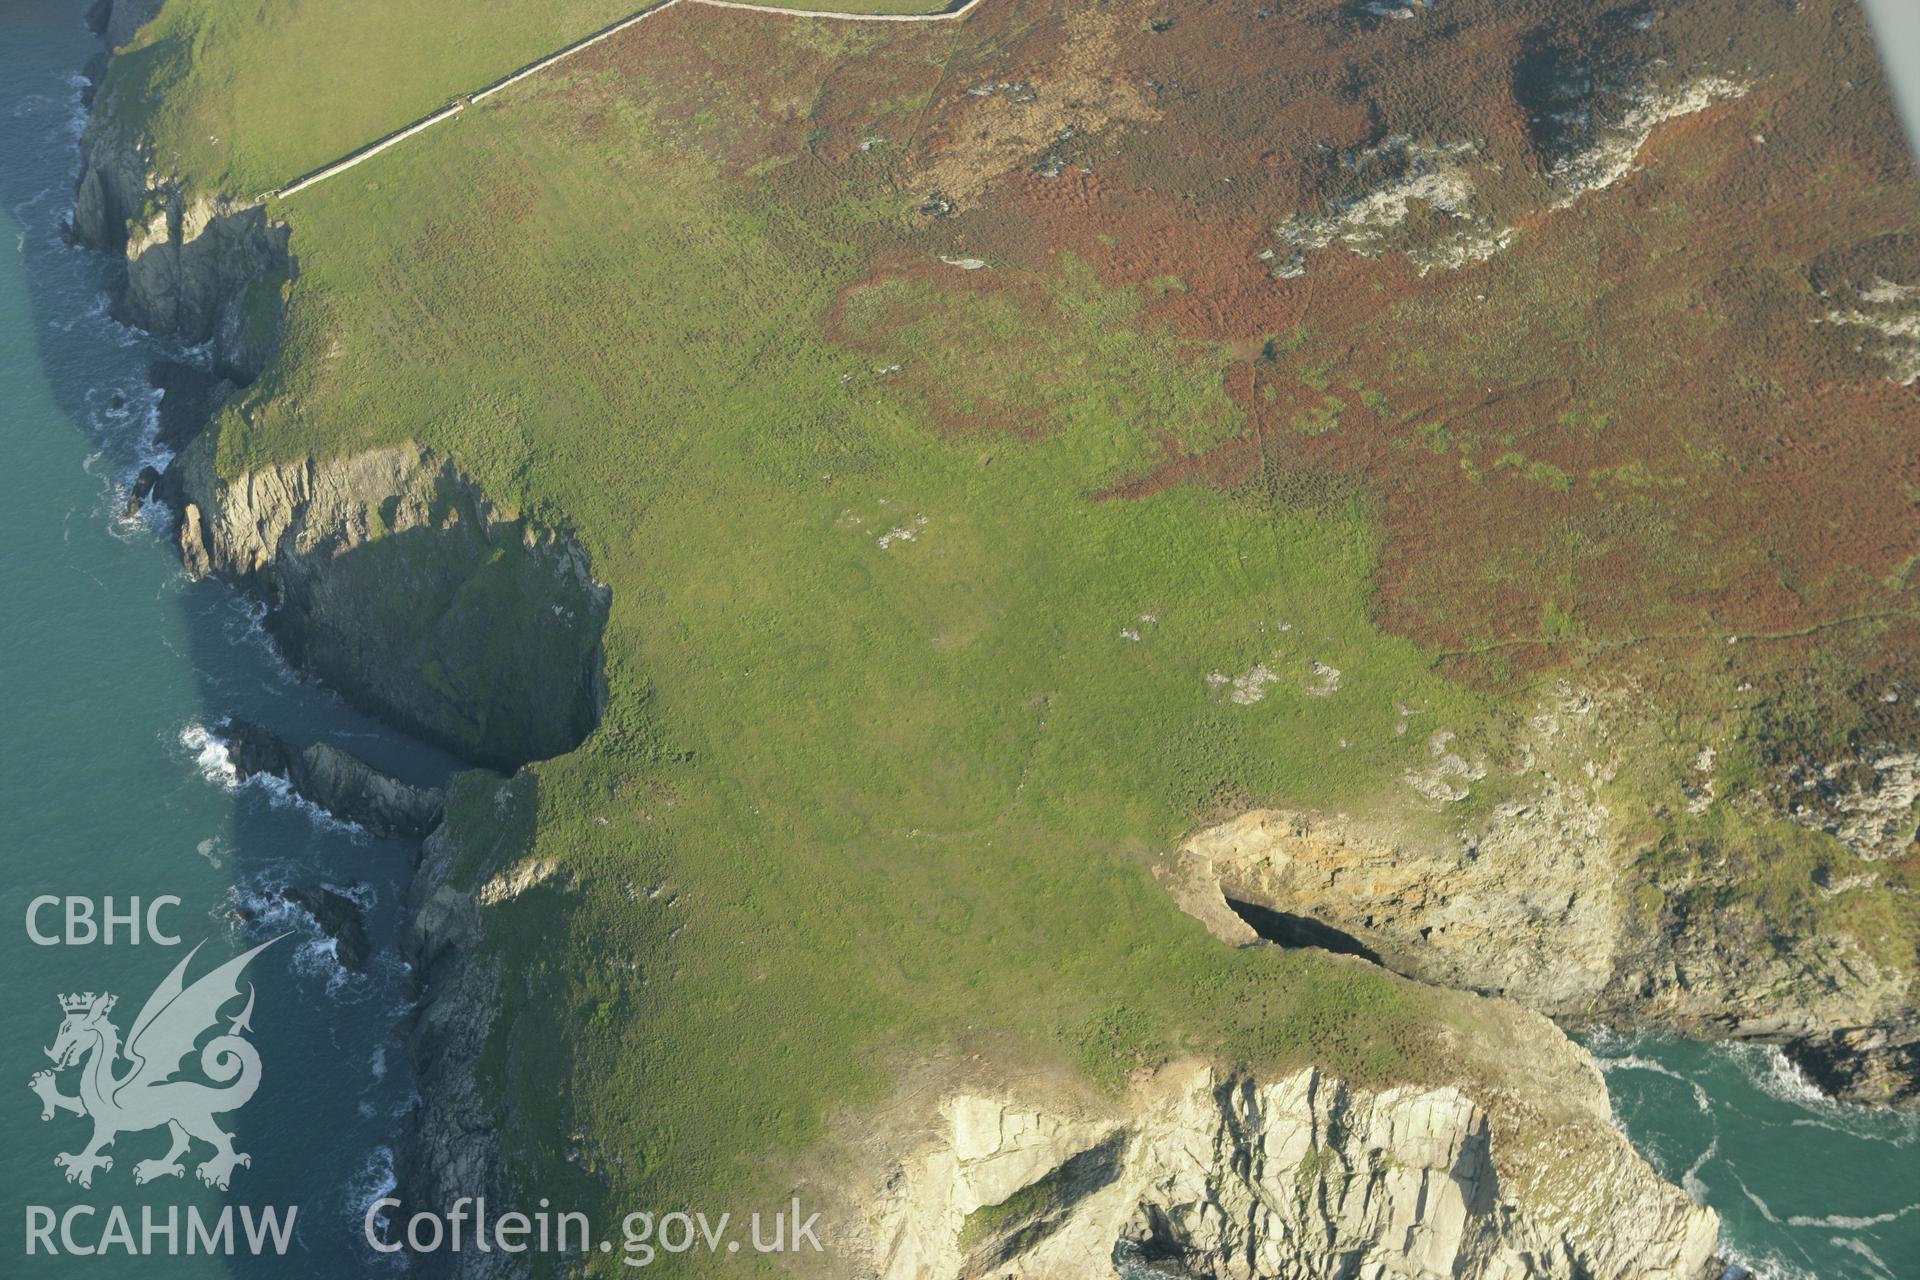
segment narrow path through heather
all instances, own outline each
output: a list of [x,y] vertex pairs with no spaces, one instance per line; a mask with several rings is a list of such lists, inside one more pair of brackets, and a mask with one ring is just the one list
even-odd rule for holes
[[960,20],[980,5],[983,0],[969,0],[955,9],[927,14],[866,14],[836,11],[803,9],[731,0],[666,0],[601,29],[461,97],[442,108],[369,143],[264,195],[261,199],[290,197],[352,168],[501,91],[680,3],[788,17],[853,22],[928,23]]

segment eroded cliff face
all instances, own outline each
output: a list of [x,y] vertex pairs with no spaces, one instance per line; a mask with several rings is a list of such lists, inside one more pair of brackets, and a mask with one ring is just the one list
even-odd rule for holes
[[945,1100],[934,1140],[895,1170],[872,1208],[872,1270],[887,1280],[973,1276],[1009,1279],[1182,1276],[1237,1280],[1351,1276],[1469,1280],[1575,1277],[1615,1280],[1694,1280],[1713,1275],[1718,1218],[1657,1177],[1608,1121],[1606,1089],[1589,1062],[1540,1020],[1525,1049],[1542,1059],[1543,1081],[1574,1082],[1552,1142],[1502,1130],[1459,1088],[1358,1090],[1311,1068],[1266,1082],[1196,1062],[1172,1067],[1137,1085],[1127,1103],[1105,1111],[1063,1110],[1012,1097],[962,1093]]
[[[1418,823],[1278,809],[1251,810],[1191,835],[1161,874],[1181,906],[1232,945],[1320,945],[1364,955],[1395,971],[1436,985],[1508,997],[1570,1024],[1600,1023],[1778,1043],[1825,1089],[1851,1102],[1903,1104],[1920,1099],[1920,1020],[1914,1016],[1914,971],[1890,965],[1844,931],[1791,925],[1741,890],[1740,871],[1703,858],[1672,883],[1656,886],[1636,863],[1635,838],[1608,800],[1620,759],[1637,755],[1636,741],[1613,734],[1607,724],[1631,718],[1631,702],[1560,689],[1526,723],[1498,766],[1435,733],[1431,765],[1405,779],[1423,813]],[[1881,788],[1837,792],[1840,819],[1824,823],[1860,873],[1811,892],[1871,891],[1875,865],[1909,839],[1914,801],[1903,770],[1861,770]],[[1672,798],[1695,815],[1733,798],[1716,795],[1711,751],[1703,751]],[[1506,797],[1479,810],[1462,804],[1476,789],[1498,786]],[[1823,825],[1803,807],[1776,819],[1807,826]]]
[[[450,462],[414,449],[384,449],[352,458],[268,467],[230,481],[215,470],[218,433],[162,416],[163,445],[181,450],[157,490],[178,513],[181,551],[189,573],[227,577],[268,605],[268,624],[290,658],[390,722],[477,762],[506,768],[569,750],[593,727],[600,703],[599,638],[607,613],[607,590],[593,580],[584,554],[573,541],[501,514]],[[107,74],[92,107],[72,225],[77,241],[126,259],[114,314],[129,325],[210,348],[212,372],[172,366],[156,372],[156,382],[198,418],[267,368],[280,344],[286,292],[296,272],[287,225],[271,221],[262,205],[221,193],[190,191],[161,167]],[[159,0],[101,0],[89,18],[117,49],[160,9]],[[188,397],[160,376],[204,380],[212,389],[203,397]]]
[[1630,912],[1622,886],[1630,882],[1613,846],[1551,790],[1531,803],[1503,806],[1486,822],[1470,825],[1451,845],[1409,841],[1319,815],[1283,810],[1254,810],[1196,834],[1181,847],[1175,872],[1182,901],[1222,939],[1248,946],[1264,936],[1228,904],[1257,907],[1302,922],[1299,943],[1314,944],[1309,921],[1334,930],[1391,969],[1436,984],[1511,997],[1555,1017],[1663,1023],[1681,1029],[1779,1038],[1895,1019],[1908,1004],[1909,978],[1878,965],[1847,938],[1803,938],[1786,951],[1739,944],[1743,912],[1718,921],[1685,921]]
[[[413,446],[266,467],[232,478],[216,469],[219,430],[209,424],[227,398],[266,370],[279,350],[286,293],[297,271],[286,224],[272,222],[259,202],[187,189],[157,164],[149,140],[127,128],[104,77],[86,131],[72,226],[75,241],[126,260],[112,308],[121,322],[209,349],[212,369],[157,365],[153,382],[168,394],[158,442],[176,453],[164,476],[143,475],[134,508],[151,491],[173,508],[182,561],[190,576],[221,576],[265,605],[265,622],[289,658],[382,719],[479,763],[508,769],[572,749],[595,725],[603,696],[600,643],[610,599],[574,540],[501,512],[450,461]],[[523,871],[469,891],[453,872],[466,847],[445,815],[443,793],[398,783],[325,743],[296,752],[266,735],[269,767],[328,810],[377,829],[426,838],[410,895],[406,953],[420,997],[406,1045],[421,1096],[411,1136],[398,1150],[399,1193],[412,1205],[447,1206],[468,1195],[504,1202],[512,1189],[500,1149],[500,1111],[483,1096],[475,1075],[498,1009],[498,964],[483,953],[483,908],[545,878]],[[117,50],[160,10],[162,0],[97,0],[88,20]],[[464,1280],[500,1280],[518,1273],[501,1254],[466,1251],[453,1269]]]
[[611,594],[592,576],[586,555],[573,540],[498,511],[450,462],[414,445],[376,450],[346,458],[265,466],[230,480],[215,470],[218,430],[209,430],[175,459],[163,486],[179,515],[178,541],[189,574],[226,577],[267,605],[266,623],[289,657],[374,714],[472,761],[505,768],[569,751],[594,727],[602,699],[600,643]]
[[[250,382],[264,370],[278,348],[284,316],[284,290],[296,272],[286,224],[273,222],[259,203],[227,194],[189,191],[158,164],[149,140],[122,122],[126,115],[109,78],[96,98],[82,144],[82,175],[76,194],[72,231],[79,244],[124,257],[126,269],[113,302],[113,315],[126,323],[191,344],[208,344],[216,372],[239,383]],[[113,47],[120,47],[159,9],[158,0],[114,0],[105,16],[95,15]]]
[[[1290,810],[1254,810],[1194,835],[1179,852],[1183,875],[1218,885],[1223,902],[1247,904],[1337,929],[1395,970],[1438,985],[1506,995],[1550,1014],[1577,1014],[1590,1008],[1611,980],[1623,923],[1608,846],[1591,808],[1552,788],[1531,804],[1508,806],[1482,829],[1465,831],[1452,843],[1430,845],[1347,829],[1335,820]],[[1217,934],[1245,945],[1261,937],[1254,927],[1230,912],[1214,916]]]
[[164,0],[95,0],[88,11],[87,20],[91,29],[104,36],[111,48],[117,48],[129,42],[138,29],[158,13]]
[[[456,884],[452,872],[464,849],[453,824],[443,824],[426,841],[409,897],[411,923],[405,947],[420,986],[421,998],[407,1046],[419,1097],[411,1138],[399,1151],[397,1196],[408,1206],[451,1206],[461,1198],[485,1196],[498,1205],[508,1203],[511,1190],[502,1157],[497,1119],[481,1092],[475,1075],[496,1015],[499,976],[497,964],[478,957],[483,935],[481,907],[475,895]],[[452,1271],[464,1280],[493,1280],[516,1274],[508,1259],[498,1253],[467,1250],[453,1260]]]

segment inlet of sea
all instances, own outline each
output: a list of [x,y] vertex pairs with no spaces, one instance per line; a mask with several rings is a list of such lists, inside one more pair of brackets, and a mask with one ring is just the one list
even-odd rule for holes
[[1693,1043],[1658,1037],[1600,1033],[1579,1037],[1598,1060],[1609,1087],[1616,1121],[1659,1172],[1722,1215],[1724,1254],[1766,1280],[1912,1280],[1920,1275],[1920,1113],[1877,1111],[1825,1100],[1773,1046]]

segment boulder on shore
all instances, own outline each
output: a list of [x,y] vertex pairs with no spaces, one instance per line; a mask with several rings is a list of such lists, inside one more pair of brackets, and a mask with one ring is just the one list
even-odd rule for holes
[[1838,1031],[1829,1035],[1804,1037],[1789,1041],[1784,1047],[1785,1056],[1823,1093],[1839,1101],[1870,1106],[1914,1106],[1920,1103],[1920,1027],[1862,1027]]
[[[371,944],[366,928],[364,912],[352,898],[328,888],[284,885],[271,893],[273,897],[299,910],[311,918],[322,935],[336,944],[335,955],[343,966],[352,972],[363,972],[371,955]],[[262,910],[242,903],[230,909],[229,919],[239,924],[253,924],[261,919]]]
[[141,468],[130,489],[124,515],[129,519],[138,515],[143,508],[147,500],[153,493],[161,477],[159,471],[149,464]]

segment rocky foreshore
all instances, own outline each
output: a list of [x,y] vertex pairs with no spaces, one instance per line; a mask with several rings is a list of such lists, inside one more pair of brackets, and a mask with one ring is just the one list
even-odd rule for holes
[[[1118,1104],[958,1090],[940,1101],[921,1148],[880,1173],[861,1247],[883,1280],[987,1275],[1025,1280],[1086,1276],[1092,1259],[1107,1260],[1120,1277],[1204,1276],[1227,1280],[1345,1275],[1510,1280],[1710,1280],[1733,1273],[1716,1255],[1718,1216],[1660,1179],[1611,1124],[1606,1087],[1584,1054],[1540,1018],[1510,1009],[1502,1047],[1529,1082],[1512,1096],[1476,1098],[1456,1087],[1364,1090],[1310,1067],[1267,1080],[1198,1062],[1177,1063],[1138,1080]],[[1541,1106],[1552,1106],[1551,1132],[1526,1118]]]
[[443,789],[410,785],[327,743],[315,743],[298,750],[261,725],[232,718],[218,726],[218,735],[227,742],[230,761],[242,780],[259,773],[286,779],[296,794],[341,820],[380,835],[424,839],[439,825],[446,809]]
[[1529,802],[1506,805],[1464,826],[1456,841],[1415,844],[1391,834],[1300,811],[1252,810],[1192,835],[1163,873],[1180,904],[1233,946],[1299,939],[1269,937],[1256,925],[1282,918],[1305,922],[1337,941],[1334,948],[1368,956],[1404,976],[1445,987],[1513,998],[1574,1028],[1602,1025],[1628,1031],[1655,1028],[1684,1036],[1776,1044],[1822,1092],[1861,1105],[1911,1105],[1920,1099],[1920,1026],[1914,1022],[1910,977],[1880,967],[1846,939],[1772,936],[1766,946],[1731,946],[1721,932],[1691,920],[1633,911],[1606,810],[1572,786],[1549,782]]

